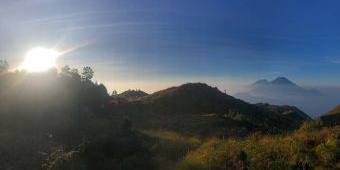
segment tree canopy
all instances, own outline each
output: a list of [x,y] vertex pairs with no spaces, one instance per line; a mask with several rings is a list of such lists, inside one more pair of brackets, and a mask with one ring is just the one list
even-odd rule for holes
[[93,78],[94,74],[94,72],[91,67],[87,67],[89,66],[85,67],[84,66],[81,77],[82,81],[89,81]]

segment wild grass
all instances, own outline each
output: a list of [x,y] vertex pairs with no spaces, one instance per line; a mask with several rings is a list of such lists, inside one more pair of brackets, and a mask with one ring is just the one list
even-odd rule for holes
[[239,157],[239,152],[244,151],[247,156],[247,161],[246,163],[250,169],[257,170],[304,169],[339,169],[340,151],[340,127],[334,127],[332,128],[323,128],[319,130],[307,131],[299,130],[290,135],[284,136],[262,136],[260,133],[256,133],[244,139],[222,139],[212,138],[201,145],[197,150],[189,152],[184,159],[177,164],[176,169],[179,170],[209,170],[240,169],[243,163]]

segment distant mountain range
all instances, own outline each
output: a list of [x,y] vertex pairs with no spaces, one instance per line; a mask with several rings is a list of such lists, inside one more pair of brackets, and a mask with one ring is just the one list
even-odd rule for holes
[[296,84],[288,79],[284,77],[279,77],[271,81],[269,81],[264,79],[256,81],[247,87],[245,91],[235,94],[234,97],[244,100],[251,103],[268,103],[278,105],[292,105],[297,107],[301,109],[313,117],[319,116],[324,113],[328,110],[335,105],[336,99],[339,97],[333,96],[328,96],[328,94],[325,94],[318,89],[307,89],[300,86]]
[[261,96],[269,98],[286,97],[292,96],[301,97],[307,97],[305,96],[312,97],[317,97],[322,96],[321,92],[315,89],[305,89],[297,85],[286,78],[284,77],[279,77],[269,82],[269,81],[265,80],[261,80],[257,81],[249,86],[251,90],[246,93],[249,94],[253,96]]

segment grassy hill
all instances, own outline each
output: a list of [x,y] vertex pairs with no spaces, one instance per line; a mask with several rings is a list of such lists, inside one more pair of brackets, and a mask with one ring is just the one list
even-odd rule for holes
[[[129,107],[121,108],[120,111],[130,118],[132,122],[142,129],[156,129],[158,128],[180,132],[188,135],[209,136],[243,136],[255,131],[262,131],[266,133],[279,133],[297,129],[302,122],[311,119],[307,116],[306,118],[304,113],[296,108],[290,107],[281,107],[278,113],[278,109],[274,110],[262,105],[256,105],[250,104],[221,92],[216,88],[211,87],[203,83],[188,83],[177,87],[173,87],[159,91],[131,102]],[[291,116],[298,112],[302,116],[297,116],[298,118]],[[293,109],[296,112],[292,113]]]
[[209,87],[208,85],[201,83],[188,83],[178,87],[174,87],[159,91],[152,94],[148,96],[144,97],[139,100],[142,104],[146,105],[151,106],[154,111],[171,113],[180,113],[207,114],[214,113],[221,114],[225,113],[225,111],[233,106],[237,105],[238,101],[232,97],[221,92],[216,88]]
[[268,109],[273,112],[285,115],[295,121],[301,122],[302,121],[307,121],[312,120],[312,118],[302,111],[296,107],[294,106],[283,105],[283,106],[272,105],[265,103],[259,103],[255,105],[257,105]]
[[340,114],[340,105],[338,105],[338,106],[326,113],[326,115],[331,115]]
[[122,98],[124,98],[128,100],[134,100],[139,98],[144,97],[148,95],[146,92],[139,90],[129,90],[125,91],[121,93],[116,95],[115,97]]
[[320,117],[319,119],[322,121],[324,125],[329,126],[336,125],[340,125],[340,105],[336,107]]

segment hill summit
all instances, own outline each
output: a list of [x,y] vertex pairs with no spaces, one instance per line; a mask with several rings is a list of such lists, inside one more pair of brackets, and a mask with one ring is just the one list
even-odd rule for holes
[[132,100],[140,98],[148,95],[149,94],[141,90],[128,90],[126,91],[125,91],[121,93],[116,95],[115,97],[117,97],[124,98],[128,100]]
[[228,105],[233,104],[238,101],[232,97],[220,91],[216,88],[211,87],[206,84],[202,83],[188,83],[177,87],[173,87],[163,90],[154,93],[148,96],[141,98],[141,101],[146,104],[152,104],[156,108],[164,110],[168,110],[171,112],[198,113],[217,113],[221,114],[227,109]]
[[265,85],[269,83],[269,81],[265,79],[260,79],[262,80],[259,80],[250,85],[250,86],[257,87],[255,86]]
[[[170,130],[174,130],[173,127],[182,127],[181,130],[188,129],[187,125],[194,131],[199,131],[205,133],[215,133],[220,131],[231,133],[236,134],[229,129],[234,129],[238,131],[242,129],[243,133],[254,131],[263,131],[280,132],[288,130],[292,130],[298,127],[302,121],[311,119],[301,111],[292,107],[281,107],[269,105],[260,105],[250,104],[222,92],[216,88],[203,83],[188,83],[177,87],[173,87],[159,91],[134,101],[135,106],[140,106],[144,112],[144,117],[148,117],[148,121],[151,123],[158,122],[162,128],[167,126],[173,128]],[[205,118],[204,115],[209,115],[214,117]],[[159,117],[157,121],[151,119],[156,119],[156,117]],[[203,125],[208,123],[210,125]],[[212,132],[213,129],[217,131]]]

